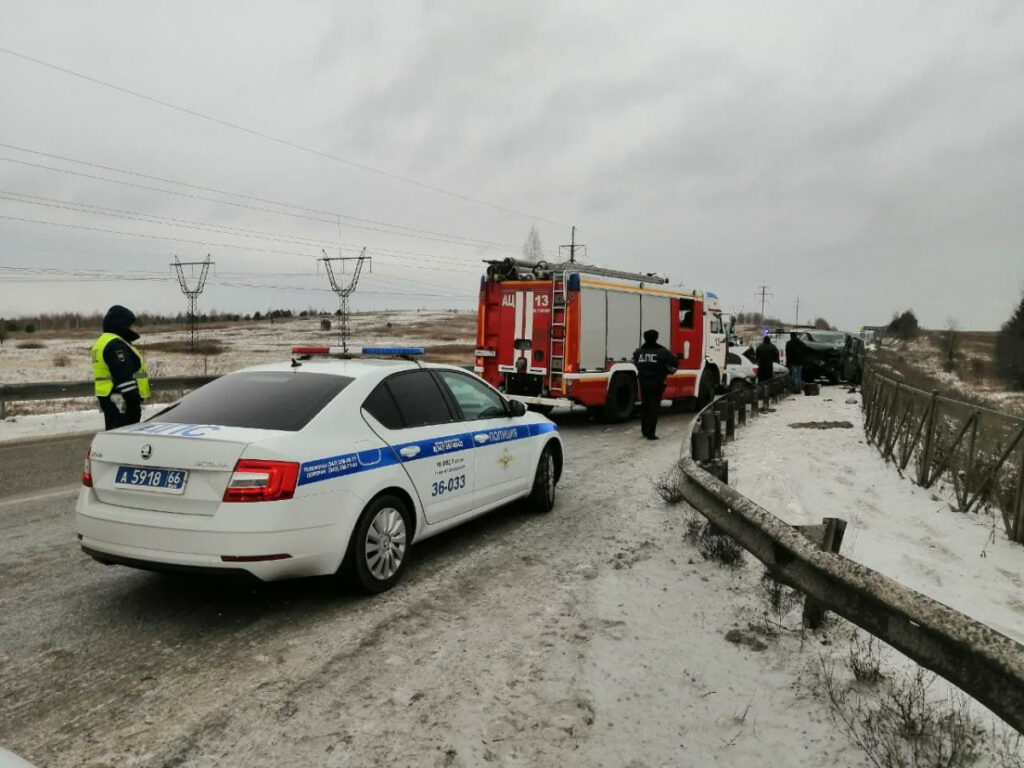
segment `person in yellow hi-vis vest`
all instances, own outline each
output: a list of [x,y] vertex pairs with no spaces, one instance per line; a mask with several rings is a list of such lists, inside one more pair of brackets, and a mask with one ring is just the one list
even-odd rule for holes
[[[140,335],[130,328],[136,318],[130,310],[120,305],[113,305],[103,319],[103,332],[92,347],[91,355],[95,384],[95,392],[105,419],[105,429],[110,430],[124,425],[138,423],[141,419],[142,401],[150,396],[150,388],[145,363],[140,353],[132,344]],[[113,399],[114,395],[119,395],[124,402],[124,413],[120,410]]]

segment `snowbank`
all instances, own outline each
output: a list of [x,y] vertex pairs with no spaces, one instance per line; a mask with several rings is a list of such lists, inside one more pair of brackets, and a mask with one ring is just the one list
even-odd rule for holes
[[[820,397],[792,397],[778,405],[778,413],[754,420],[725,451],[730,461],[730,483],[740,492],[790,524],[814,524],[826,516],[840,517],[849,521],[841,553],[1024,643],[1024,548],[1007,540],[1001,522],[988,513],[964,514],[954,511],[952,496],[944,497],[940,488],[925,490],[899,475],[864,438],[859,395],[852,398],[843,387],[824,388]],[[808,429],[791,427],[799,422],[852,422],[853,428]]]

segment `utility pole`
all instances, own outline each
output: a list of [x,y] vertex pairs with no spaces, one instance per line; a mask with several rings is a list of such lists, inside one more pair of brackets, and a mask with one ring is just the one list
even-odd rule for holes
[[567,248],[569,256],[568,263],[575,264],[575,259],[577,251],[581,251],[587,247],[583,244],[577,245],[575,242],[575,233],[576,227],[572,225],[571,238],[571,244],[559,246],[559,256],[564,260],[562,256],[563,253]]
[[[358,257],[327,257],[324,251],[324,257],[318,260],[323,262],[333,291],[338,296],[340,305],[339,325],[340,329],[342,352],[347,354],[348,350],[349,328],[349,297],[356,289],[366,256],[365,246]],[[344,274],[345,264],[351,261],[355,262],[352,278],[347,285],[339,285],[332,266],[332,262],[340,262]],[[372,272],[372,256],[370,260]]]
[[774,295],[768,291],[769,286],[765,285],[759,286],[759,292],[754,295],[756,296],[760,296],[761,300],[761,321],[764,322],[766,298]]
[[[175,267],[181,291],[188,299],[188,311],[187,320],[189,331],[189,345],[191,353],[195,353],[198,334],[197,298],[203,292],[209,268],[212,264],[209,253],[202,262],[181,262],[176,254],[175,261],[171,266]],[[184,267],[190,267],[190,277],[195,277],[196,268],[201,268],[198,278],[192,286],[185,276]]]
[[796,302],[796,310],[794,326],[799,326],[799,319],[800,299],[797,295]]

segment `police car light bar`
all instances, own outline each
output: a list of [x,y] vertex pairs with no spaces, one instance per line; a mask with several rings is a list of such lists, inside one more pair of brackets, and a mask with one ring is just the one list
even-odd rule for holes
[[372,347],[352,348],[347,351],[340,347],[300,346],[291,348],[291,355],[337,355],[350,354],[373,355],[424,355],[426,350],[422,347]]

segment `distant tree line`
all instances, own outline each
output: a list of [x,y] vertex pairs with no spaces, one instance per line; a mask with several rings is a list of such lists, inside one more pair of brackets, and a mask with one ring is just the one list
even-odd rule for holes
[[[102,326],[103,314],[97,313],[88,314],[65,312],[22,316],[10,319],[0,318],[0,344],[13,333],[34,333],[38,331],[91,330],[99,330]],[[269,309],[263,312],[245,313],[234,313],[213,311],[199,314],[198,319],[200,323],[210,323],[288,319],[295,317],[314,317],[332,313],[313,308],[296,312],[290,309]],[[137,313],[136,325],[141,326],[170,325],[185,325],[190,319],[188,313],[182,312],[174,314]]]
[[886,329],[887,333],[903,340],[908,340],[916,337],[920,331],[919,323],[913,311],[909,309],[901,313],[894,313],[893,317]]
[[997,372],[1015,389],[1024,389],[1024,292],[1022,298],[1013,314],[1002,326],[997,337],[995,352],[995,363]]
[[[765,326],[773,328],[784,327],[790,325],[776,317],[768,316],[763,316],[758,312],[741,312],[736,315],[736,324],[749,325]],[[824,317],[817,317],[813,322],[812,327],[819,330],[834,330],[834,327]]]

